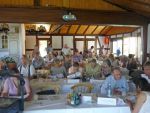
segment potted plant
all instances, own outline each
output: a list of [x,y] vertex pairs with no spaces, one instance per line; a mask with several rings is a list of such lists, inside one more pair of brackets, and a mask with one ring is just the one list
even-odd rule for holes
[[6,62],[7,67],[10,69],[12,69],[16,67],[16,63],[14,59],[12,57],[6,56],[8,57],[3,57],[2,60],[5,64]]

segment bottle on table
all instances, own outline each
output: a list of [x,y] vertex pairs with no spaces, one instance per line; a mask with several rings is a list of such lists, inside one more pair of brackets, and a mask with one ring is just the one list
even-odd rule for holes
[[110,97],[112,96],[112,92],[111,85],[109,82],[107,92],[107,96]]

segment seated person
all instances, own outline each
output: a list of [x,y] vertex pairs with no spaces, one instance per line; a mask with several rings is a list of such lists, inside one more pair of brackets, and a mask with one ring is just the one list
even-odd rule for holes
[[[137,83],[135,83],[138,79],[139,79],[139,80],[143,78],[147,80],[146,81],[150,84],[150,61],[147,61],[144,65],[144,75],[143,72],[139,71],[135,72],[137,73],[133,72],[135,73],[132,79],[134,83],[137,85]],[[141,73],[142,73],[142,74],[141,75]]]
[[71,62],[72,64],[70,55],[65,55],[64,59],[64,63],[63,64],[66,69],[67,73],[69,69],[72,65]]
[[21,62],[21,64],[18,68],[19,72],[22,74],[23,74],[24,77],[28,77],[29,79],[32,78],[32,77],[35,73],[35,69],[31,63],[30,65],[27,59],[27,56],[26,55],[22,55]]
[[[79,63],[78,62],[74,62],[73,66],[69,68],[68,74],[69,74],[71,78],[71,74],[73,78],[75,78],[81,77],[82,72],[82,68],[79,67]],[[69,77],[68,75],[67,79]],[[74,74],[74,77],[73,76]]]
[[44,66],[44,61],[42,57],[40,55],[39,57],[39,52],[36,52],[32,61],[32,63],[35,69],[42,69]]
[[[19,95],[20,91],[19,92],[20,89],[18,77],[14,77],[12,76],[10,77],[9,77],[5,80],[3,88],[1,95],[2,97],[13,96],[19,96],[20,94]],[[25,82],[24,88],[25,92],[25,97],[27,98],[31,95],[31,91],[28,78],[24,78]],[[13,69],[17,75],[15,76],[18,76],[19,71],[17,69]]]
[[51,75],[56,76],[61,78],[66,77],[67,77],[67,72],[65,67],[61,65],[59,58],[58,60],[57,58],[54,62],[54,66],[51,67],[50,72],[51,70]]
[[82,57],[79,53],[77,49],[72,57],[73,62],[79,62],[77,63],[82,62]]
[[95,79],[99,79],[101,76],[100,77],[101,72],[101,68],[100,65],[96,63],[96,59],[92,59],[89,64],[86,65],[83,72],[85,74],[83,75],[89,78],[94,77]]
[[138,95],[137,99],[134,109],[132,112],[133,113],[149,113],[150,109],[149,105],[150,107],[150,87],[147,81],[143,78],[137,82],[139,83],[138,84],[141,91],[139,91],[137,97]]
[[104,82],[101,87],[101,94],[105,95],[106,94],[107,94],[108,85],[111,84],[111,87],[113,94],[117,94],[121,95],[123,93],[127,93],[129,89],[127,81],[124,76],[121,75],[121,71],[119,67],[115,67],[114,69],[113,67],[112,74],[113,75],[108,76]]

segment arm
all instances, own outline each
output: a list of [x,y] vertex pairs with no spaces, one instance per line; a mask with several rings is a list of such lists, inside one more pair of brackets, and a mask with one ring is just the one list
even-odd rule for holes
[[30,65],[30,74],[32,77],[35,73],[35,69],[33,65]]
[[25,85],[24,85],[26,93],[26,97],[27,97],[31,94],[31,90],[28,78],[24,78],[25,80]]
[[106,90],[108,86],[109,82],[110,84],[109,80],[110,81],[108,76],[102,85],[101,88],[101,94],[107,94]]
[[3,97],[8,96],[8,89],[9,91],[8,82],[9,82],[7,78],[4,83],[3,92],[2,90],[1,96]]
[[140,93],[137,99],[137,101],[135,105],[134,110],[133,109],[132,113],[139,113],[140,110],[146,99],[146,95],[144,93]]

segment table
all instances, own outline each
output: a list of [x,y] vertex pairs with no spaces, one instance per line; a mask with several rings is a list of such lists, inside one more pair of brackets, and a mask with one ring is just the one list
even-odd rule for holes
[[74,107],[66,104],[66,97],[65,99],[63,95],[55,95],[50,98],[50,101],[49,99],[45,100],[38,100],[32,101],[28,103],[27,101],[25,104],[25,111],[22,113],[112,113],[112,110],[115,113],[131,113],[130,108],[127,106],[126,105],[122,106],[109,106],[99,105],[95,102],[83,104],[81,104],[78,106]]

